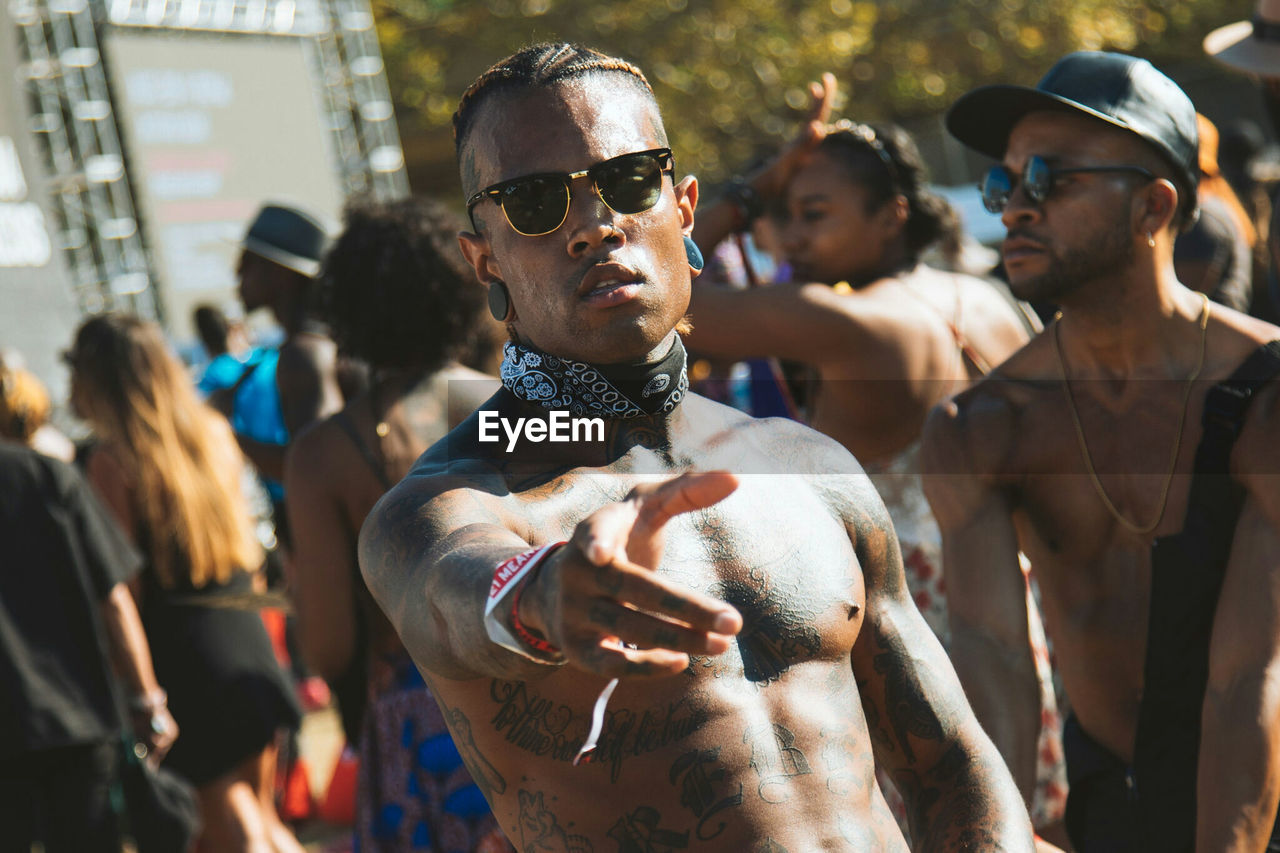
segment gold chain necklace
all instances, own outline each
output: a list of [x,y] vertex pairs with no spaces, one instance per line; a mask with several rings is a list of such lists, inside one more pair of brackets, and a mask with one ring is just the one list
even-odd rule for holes
[[1182,404],[1182,409],[1168,470],[1160,496],[1155,517],[1148,525],[1138,525],[1123,516],[1108,496],[1094,468],[1081,421],[1077,411],[1067,372],[1059,331],[1061,312],[1056,315],[1053,330],[1059,370],[1065,395],[1086,469],[1093,485],[1102,502],[1122,527],[1133,533],[1141,536],[1154,532],[1163,518],[1179,454],[1191,391],[1203,367],[1206,351],[1207,329],[1210,313],[1210,302],[1206,294],[1200,294],[1202,299],[1202,309],[1199,320],[1201,335],[1200,351],[1197,365],[1186,380]]

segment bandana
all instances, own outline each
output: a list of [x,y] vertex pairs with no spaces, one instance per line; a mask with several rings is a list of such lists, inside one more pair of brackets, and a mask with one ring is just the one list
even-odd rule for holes
[[688,390],[685,350],[678,334],[668,354],[656,362],[631,365],[596,365],[559,358],[522,345],[508,342],[504,348],[504,358],[500,371],[501,383],[520,399],[540,405],[548,410],[566,410],[575,416],[597,416],[614,419],[626,419],[666,414],[674,410]]

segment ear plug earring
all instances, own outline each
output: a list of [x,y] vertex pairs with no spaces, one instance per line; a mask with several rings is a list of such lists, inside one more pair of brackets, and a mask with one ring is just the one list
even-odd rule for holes
[[506,322],[510,320],[511,307],[509,293],[503,282],[495,280],[488,284],[488,305],[491,315],[499,322]]
[[705,267],[705,262],[702,253],[690,236],[684,235],[684,245],[689,266],[695,271],[700,271]]

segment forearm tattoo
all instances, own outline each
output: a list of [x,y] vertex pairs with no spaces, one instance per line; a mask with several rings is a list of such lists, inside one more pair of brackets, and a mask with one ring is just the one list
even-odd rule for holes
[[873,657],[873,664],[876,672],[883,676],[885,711],[893,728],[896,742],[900,745],[909,764],[915,764],[917,759],[911,744],[911,737],[939,741],[944,738],[945,728],[936,706],[941,698],[928,695],[920,677],[911,663],[912,659],[905,645],[897,635],[885,632],[878,621],[872,623],[873,635],[878,647],[884,650]]

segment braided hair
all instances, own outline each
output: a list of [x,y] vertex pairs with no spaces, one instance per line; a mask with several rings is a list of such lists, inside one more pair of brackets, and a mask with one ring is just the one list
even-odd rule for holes
[[568,43],[542,43],[529,46],[495,64],[477,78],[464,93],[452,118],[455,148],[460,154],[470,131],[479,107],[487,97],[499,92],[548,87],[560,82],[596,73],[615,73],[623,75],[656,104],[652,88],[643,73],[634,65],[622,59],[606,55],[590,48]]
[[818,150],[826,152],[845,167],[851,180],[865,188],[867,193],[867,213],[873,212],[901,194],[907,201],[909,214],[904,228],[909,259],[914,263],[923,251],[936,242],[958,242],[960,226],[958,216],[947,201],[927,188],[927,169],[916,145],[908,133],[896,126],[856,124],[828,134],[820,144]]

